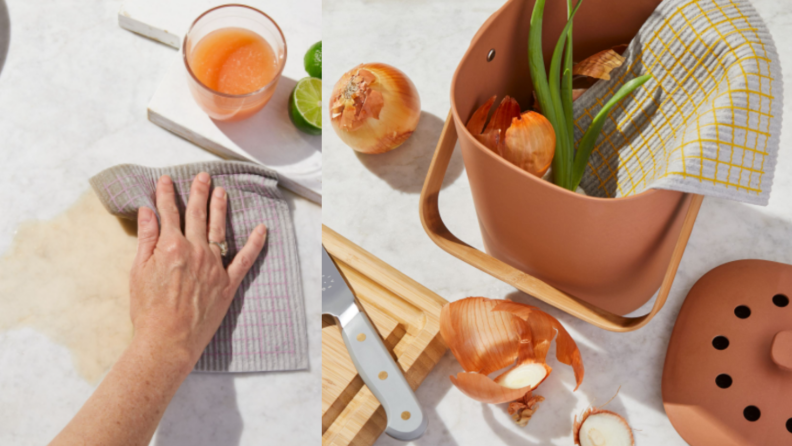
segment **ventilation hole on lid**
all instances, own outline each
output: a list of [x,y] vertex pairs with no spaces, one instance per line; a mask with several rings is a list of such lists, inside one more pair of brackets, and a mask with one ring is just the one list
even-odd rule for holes
[[789,303],[789,298],[786,296],[782,294],[777,294],[772,299],[774,304],[779,307],[786,307]]
[[495,56],[496,52],[495,49],[492,49],[488,52],[487,57],[487,61],[489,62],[493,60]]
[[749,307],[742,305],[735,308],[734,312],[737,317],[741,319],[745,319],[749,317],[751,315],[751,311]]
[[787,430],[791,433],[792,433],[792,418],[791,418],[787,420],[786,425]]
[[717,386],[723,389],[729,388],[732,384],[732,378],[727,374],[721,374],[716,377],[716,382]]
[[760,409],[755,406],[747,406],[744,410],[743,414],[746,419],[747,420],[752,422],[756,421],[760,418],[761,414]]
[[729,339],[723,336],[718,336],[713,339],[712,343],[713,347],[717,349],[718,350],[725,350],[729,345]]

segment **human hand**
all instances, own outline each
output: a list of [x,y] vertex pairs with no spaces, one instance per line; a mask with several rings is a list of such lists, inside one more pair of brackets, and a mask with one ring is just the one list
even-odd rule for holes
[[[152,209],[141,207],[138,212],[138,250],[131,272],[131,316],[136,338],[156,347],[170,357],[185,361],[186,371],[193,367],[221,323],[241,282],[263,248],[266,238],[266,227],[262,224],[257,226],[246,243],[225,270],[219,247],[208,241],[225,242],[227,195],[223,188],[217,187],[209,200],[211,178],[208,173],[201,173],[193,180],[185,215],[185,229],[182,233],[173,183],[169,176],[162,176],[157,183],[156,202],[162,225],[161,231]],[[209,201],[209,216],[207,229],[207,205]]]

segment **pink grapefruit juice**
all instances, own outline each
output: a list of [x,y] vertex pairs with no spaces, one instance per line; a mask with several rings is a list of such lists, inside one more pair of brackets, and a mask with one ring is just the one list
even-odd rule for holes
[[[270,44],[258,34],[248,29],[233,27],[216,29],[204,36],[189,53],[187,59],[191,70],[196,79],[204,86],[213,91],[228,95],[242,96],[257,92],[274,81],[280,74],[281,62]],[[241,101],[220,95],[202,94],[194,95],[204,110],[212,117],[223,120],[237,120],[246,118],[261,109],[270,99],[275,89],[273,85],[266,90]]]

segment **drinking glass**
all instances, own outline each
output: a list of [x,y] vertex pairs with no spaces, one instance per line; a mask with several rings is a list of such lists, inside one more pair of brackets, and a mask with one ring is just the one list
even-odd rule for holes
[[[183,59],[188,73],[188,84],[193,97],[202,110],[213,119],[221,121],[238,121],[251,116],[263,108],[272,97],[286,62],[287,50],[285,39],[281,30],[275,21],[265,13],[249,6],[232,4],[219,6],[206,11],[196,19],[185,36],[182,48]],[[278,64],[276,74],[270,82],[257,90],[246,94],[228,94],[213,90],[201,82],[190,68],[191,55],[195,47],[207,34],[222,28],[241,28],[254,32],[263,38],[272,48]]]

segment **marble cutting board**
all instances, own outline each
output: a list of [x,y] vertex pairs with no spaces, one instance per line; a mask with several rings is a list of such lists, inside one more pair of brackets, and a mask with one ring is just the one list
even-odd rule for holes
[[[185,81],[186,72],[180,53],[175,53],[173,64],[148,105],[148,116],[151,121],[207,150],[225,158],[245,160],[260,163],[278,172],[283,186],[317,203],[321,203],[321,173],[322,165],[321,136],[313,136],[299,132],[288,119],[288,97],[298,80],[308,75],[304,71],[301,54],[321,37],[321,0],[304,0],[285,2],[266,0],[255,0],[244,3],[264,11],[278,23],[286,38],[288,55],[286,65],[274,96],[268,105],[255,116],[239,123],[224,123],[215,121],[205,115],[195,103]],[[194,19],[207,9],[227,2],[212,0],[197,0],[187,8],[171,0],[125,0],[119,12],[119,26],[178,49],[184,34]]]

